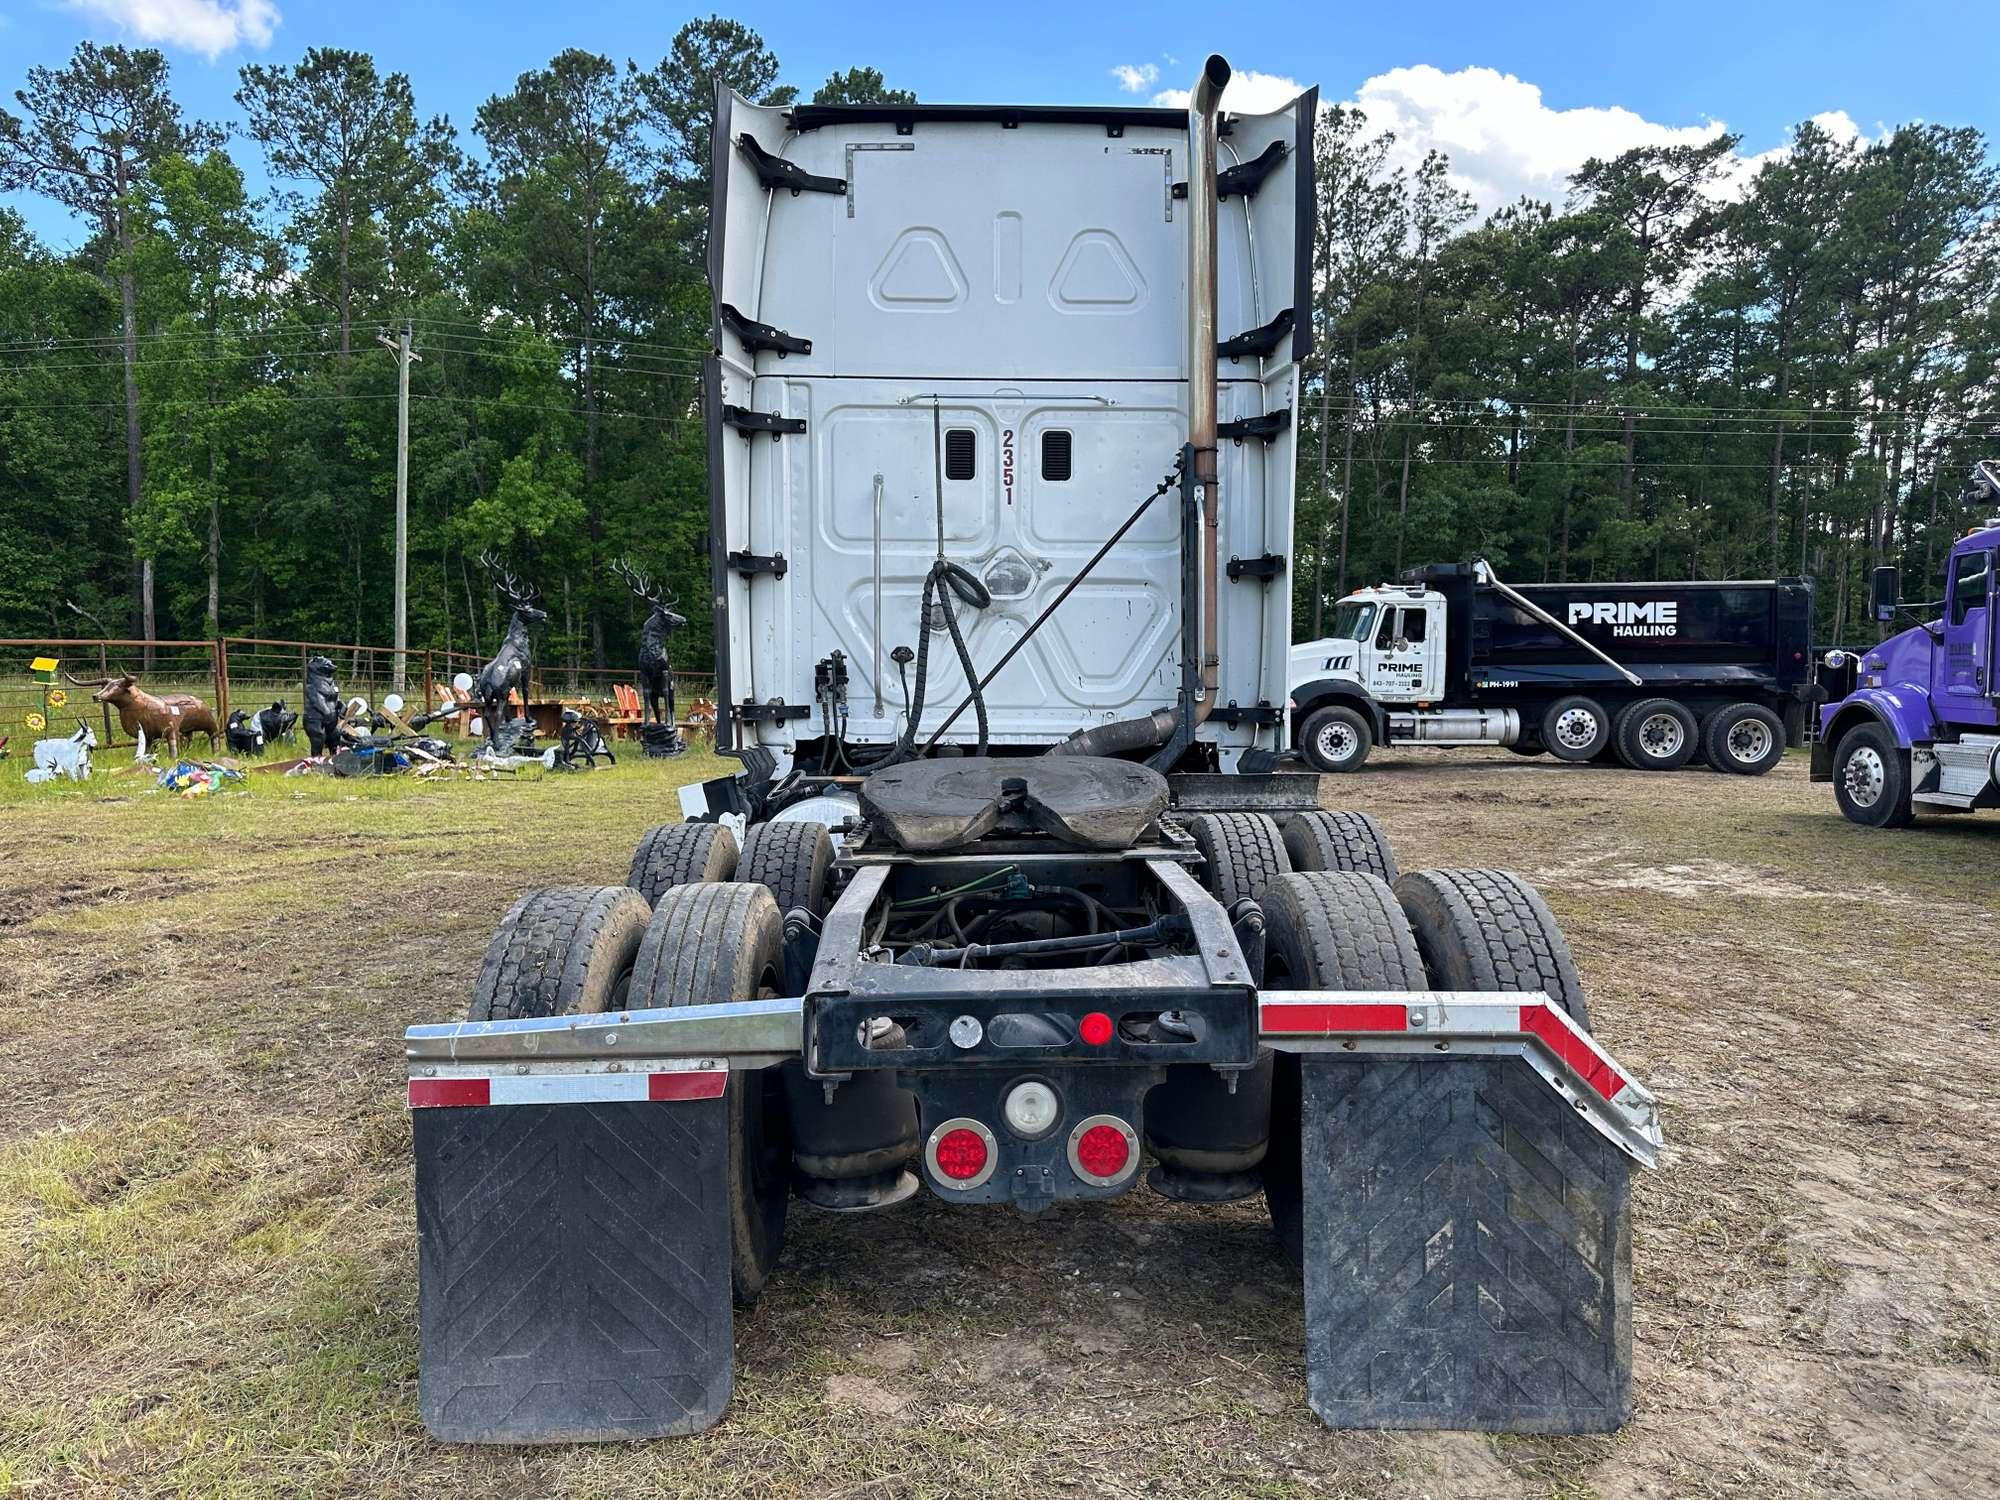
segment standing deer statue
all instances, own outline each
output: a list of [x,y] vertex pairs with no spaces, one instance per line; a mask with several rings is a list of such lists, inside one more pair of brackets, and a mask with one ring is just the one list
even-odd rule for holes
[[535,589],[522,583],[489,554],[482,554],[480,562],[495,577],[497,590],[513,611],[508,630],[494,658],[480,670],[470,695],[483,717],[489,745],[493,744],[508,713],[510,695],[518,691],[524,710],[527,703],[533,658],[532,628],[547,618],[546,612],[537,605]]
[[613,563],[612,570],[625,580],[634,594],[651,608],[643,629],[638,664],[638,677],[643,700],[642,718],[645,723],[672,726],[675,721],[675,688],[668,648],[670,634],[688,624],[686,618],[674,609],[676,601],[672,594],[655,586],[646,573],[623,558]]
[[222,740],[222,731],[212,710],[197,696],[175,692],[158,697],[141,690],[131,674],[88,680],[64,674],[72,684],[93,691],[93,700],[116,709],[123,733],[136,737],[142,730],[147,746],[165,741],[170,757],[179,760],[182,738],[205,732],[212,752]]

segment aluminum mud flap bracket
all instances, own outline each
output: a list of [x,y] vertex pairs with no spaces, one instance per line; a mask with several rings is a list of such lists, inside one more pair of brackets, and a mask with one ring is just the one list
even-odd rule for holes
[[[695,1027],[665,1027],[696,1009],[417,1027],[407,1033],[419,1246],[420,1408],[427,1430],[444,1441],[475,1443],[579,1442],[691,1434],[714,1424],[730,1399],[733,1367],[729,1145],[725,1094],[733,1052],[797,1048],[797,1002],[700,1007]],[[698,1048],[719,1042],[716,1056],[645,1056]]]
[[1557,1434],[1612,1432],[1632,1415],[1630,1171],[1655,1164],[1662,1143],[1656,1101],[1555,1004],[1541,994],[1264,992],[1259,1001],[1263,1044],[1299,1055],[1305,1311],[1309,1405],[1332,1428],[1431,1428]]

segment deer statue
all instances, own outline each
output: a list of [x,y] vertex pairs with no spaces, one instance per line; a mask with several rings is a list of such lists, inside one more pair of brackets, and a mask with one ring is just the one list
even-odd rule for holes
[[673,594],[655,587],[646,573],[627,560],[621,559],[612,564],[612,570],[624,579],[634,594],[651,608],[643,628],[637,675],[643,699],[642,720],[672,727],[676,719],[674,682],[668,647],[670,634],[688,624],[686,618],[675,610]]
[[533,658],[531,628],[548,618],[545,611],[537,606],[535,589],[522,583],[489,554],[482,554],[480,562],[495,577],[497,590],[513,611],[508,630],[494,658],[480,670],[470,695],[483,717],[489,745],[493,744],[508,713],[510,695],[518,691],[524,709],[527,703]]
[[73,685],[92,690],[94,701],[107,704],[117,711],[123,733],[137,737],[141,732],[147,745],[166,741],[170,757],[179,760],[182,738],[205,732],[212,752],[222,740],[222,731],[212,710],[197,696],[173,692],[159,697],[141,690],[130,673],[88,681],[63,673]]

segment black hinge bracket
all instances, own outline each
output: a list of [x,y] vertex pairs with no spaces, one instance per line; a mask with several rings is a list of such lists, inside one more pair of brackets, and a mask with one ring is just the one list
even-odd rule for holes
[[1212,719],[1232,727],[1245,723],[1260,725],[1271,725],[1279,723],[1282,717],[1280,710],[1265,701],[1254,707],[1246,708],[1232,704],[1215,710],[1209,715]]
[[1295,315],[1293,308],[1286,308],[1265,325],[1245,331],[1218,343],[1217,350],[1218,356],[1236,360],[1246,356],[1261,358],[1269,355],[1294,331]]
[[1225,568],[1227,577],[1233,581],[1246,577],[1268,582],[1283,573],[1287,560],[1283,554],[1266,554],[1255,558],[1231,558]]
[[[1226,199],[1232,196],[1254,197],[1264,182],[1288,156],[1290,150],[1283,141],[1273,141],[1257,158],[1219,172],[1216,179],[1218,199]],[[1176,182],[1171,191],[1175,199],[1184,200],[1187,196],[1187,182]]]
[[746,700],[731,711],[738,720],[753,722],[762,721],[779,721],[808,718],[811,712],[809,705],[790,705],[783,702],[758,703]]
[[807,430],[806,419],[785,417],[777,413],[766,412],[725,404],[721,407],[721,419],[724,425],[740,430],[747,440],[760,431],[778,437],[788,434],[804,434]]
[[773,351],[783,357],[790,354],[809,355],[812,351],[811,341],[790,334],[771,325],[749,319],[729,304],[723,303],[718,307],[721,323],[751,351]]
[[848,189],[845,180],[808,173],[796,164],[766,152],[748,132],[737,136],[737,146],[751,161],[761,184],[768,189],[788,188],[794,196],[807,191],[844,195]]
[[781,552],[769,555],[756,554],[745,551],[730,551],[727,556],[729,567],[734,571],[747,577],[767,574],[775,578],[783,578],[788,573],[789,563]]
[[1216,430],[1218,438],[1228,438],[1240,441],[1253,438],[1269,443],[1291,427],[1292,415],[1290,408],[1281,408],[1261,415],[1219,424]]

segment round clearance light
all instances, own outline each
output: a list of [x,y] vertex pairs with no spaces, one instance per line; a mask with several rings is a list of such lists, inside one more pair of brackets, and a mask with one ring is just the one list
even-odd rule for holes
[[1100,1114],[1079,1121],[1070,1134],[1067,1155],[1073,1171],[1085,1183],[1100,1187],[1118,1186],[1132,1175],[1139,1158],[1139,1142],[1132,1126],[1116,1116]]
[[1030,1080],[1016,1085],[1008,1092],[1003,1102],[1003,1116],[1007,1125],[1016,1135],[1029,1139],[1042,1136],[1055,1125],[1059,1112],[1059,1103],[1053,1090],[1046,1083]]
[[933,1179],[939,1186],[956,1191],[968,1191],[981,1186],[991,1178],[997,1165],[997,1143],[989,1128],[977,1120],[962,1117],[945,1121],[932,1131],[926,1143],[925,1154]]
[[1084,1043],[1094,1047],[1106,1045],[1112,1038],[1114,1028],[1111,1018],[1103,1012],[1091,1012],[1082,1017],[1079,1026],[1079,1033]]

